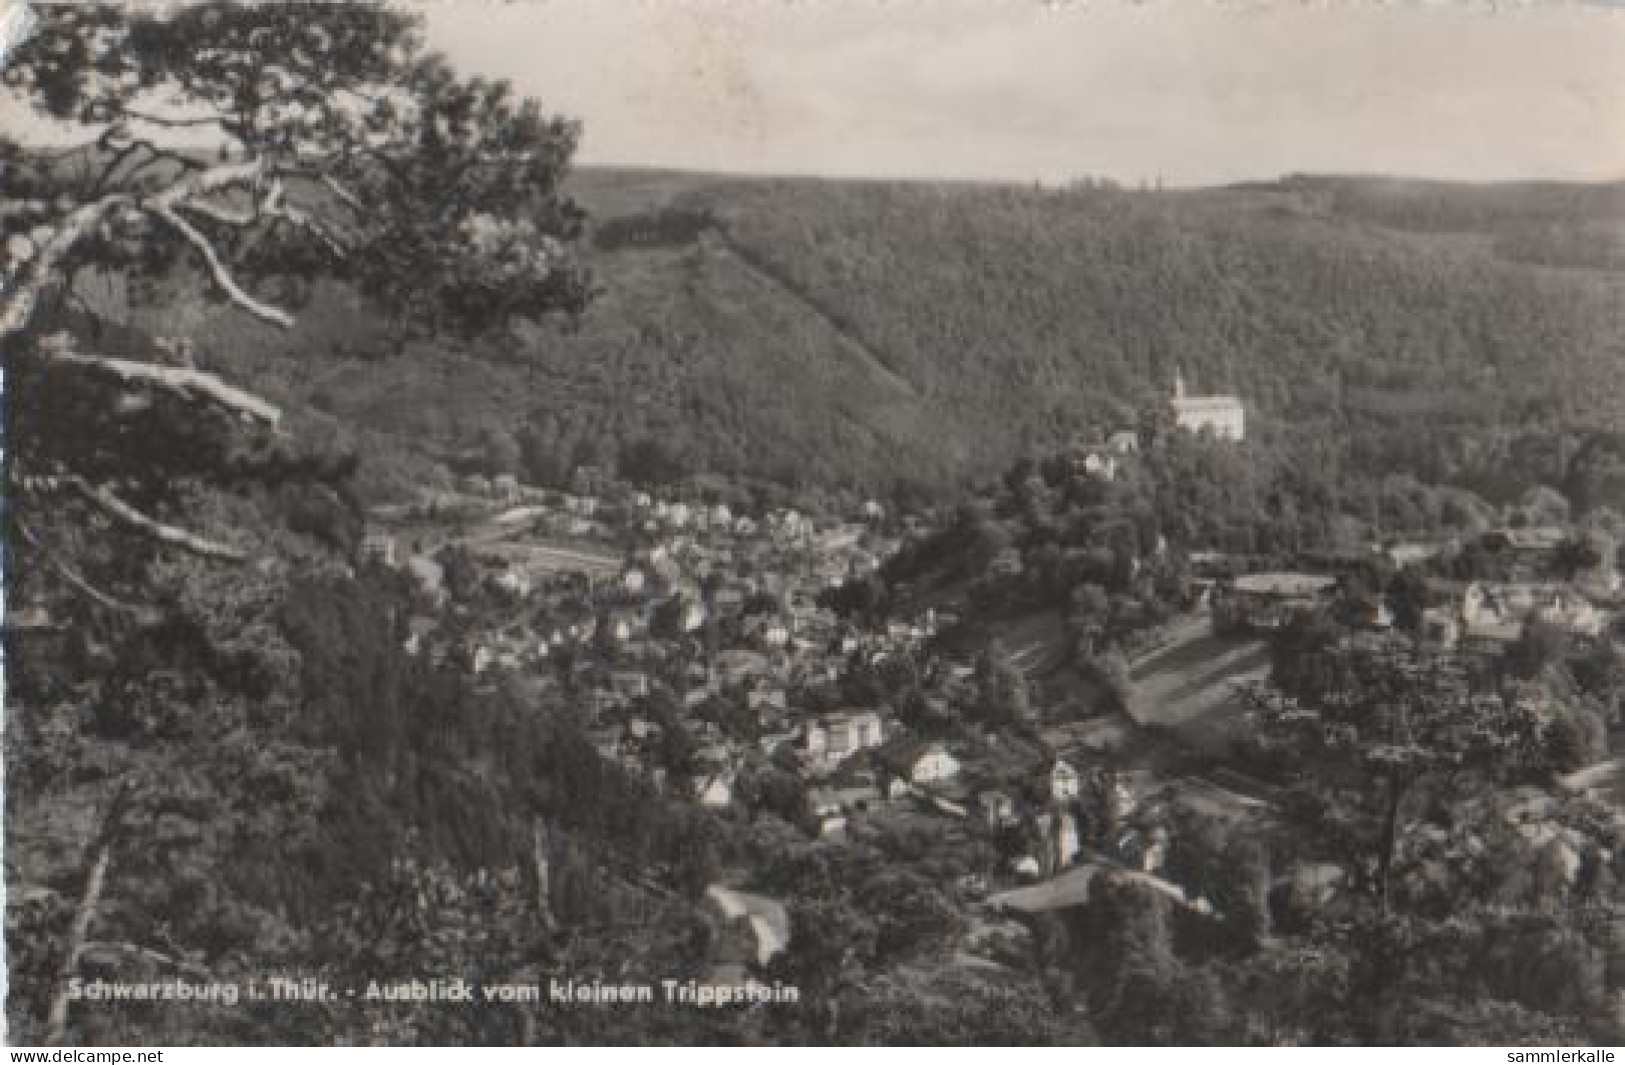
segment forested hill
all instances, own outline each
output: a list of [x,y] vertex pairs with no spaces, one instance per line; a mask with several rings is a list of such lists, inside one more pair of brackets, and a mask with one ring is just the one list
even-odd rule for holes
[[604,292],[574,333],[546,328],[467,349],[448,344],[390,350],[383,327],[331,292],[303,314],[296,343],[253,326],[227,325],[230,370],[273,392],[292,390],[375,440],[374,456],[407,448],[440,459],[475,452],[494,432],[511,434],[536,480],[556,479],[579,461],[613,468],[629,447],[696,469],[885,492],[901,478],[944,487],[990,474],[1021,453],[1124,422],[1165,394],[1178,366],[1196,389],[1239,393],[1249,405],[1249,431],[1273,447],[1301,439],[1342,440],[1348,462],[1368,470],[1398,468],[1494,494],[1493,479],[1526,440],[1625,420],[1625,185],[1462,186],[1392,180],[1296,177],[1272,184],[1199,191],[1127,191],[1086,183],[1067,189],[711,177],[658,172],[586,171],[572,180],[593,218],[591,259]]

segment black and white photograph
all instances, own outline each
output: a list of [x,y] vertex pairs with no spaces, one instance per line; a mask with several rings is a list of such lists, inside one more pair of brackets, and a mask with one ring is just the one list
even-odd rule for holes
[[1481,1047],[1484,1061],[1616,1062],[1625,1026],[1625,4],[1580,0],[595,0],[0,2],[0,353],[3,357],[3,1041],[11,1047],[146,1047],[123,1062],[168,1062],[156,1048],[697,1046],[1259,1048]]

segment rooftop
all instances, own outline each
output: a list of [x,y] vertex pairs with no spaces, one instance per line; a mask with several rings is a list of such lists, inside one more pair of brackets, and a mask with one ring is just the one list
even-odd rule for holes
[[1317,595],[1328,591],[1336,585],[1336,578],[1327,575],[1287,572],[1273,572],[1242,575],[1235,578],[1232,586],[1235,592],[1247,594],[1291,597]]

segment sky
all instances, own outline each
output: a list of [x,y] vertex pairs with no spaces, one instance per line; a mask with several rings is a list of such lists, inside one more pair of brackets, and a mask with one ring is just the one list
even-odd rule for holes
[[1194,186],[1273,177],[1292,172],[1384,173],[1467,180],[1625,178],[1625,3],[1463,0],[860,0],[442,0],[425,4],[430,42],[467,71],[505,77],[550,109],[582,120],[581,164],[830,175],[1061,182],[1087,176]]

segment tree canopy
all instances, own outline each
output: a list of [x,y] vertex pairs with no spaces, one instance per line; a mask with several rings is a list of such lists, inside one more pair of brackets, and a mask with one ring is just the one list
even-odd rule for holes
[[43,8],[37,32],[14,53],[3,77],[65,146],[47,152],[0,140],[4,296],[0,322],[15,398],[11,487],[22,499],[69,494],[122,526],[213,558],[238,558],[242,551],[169,523],[157,498],[127,498],[121,481],[218,474],[229,468],[246,426],[263,439],[287,436],[280,410],[196,365],[190,356],[117,358],[56,337],[78,303],[76,288],[100,271],[157,284],[197,270],[215,296],[271,328],[292,326],[301,289],[315,279],[348,281],[386,311],[400,333],[478,333],[510,320],[580,312],[590,296],[590,279],[571,251],[583,214],[559,189],[579,135],[575,123],[547,115],[499,81],[462,77],[423,44],[418,16],[386,5],[268,5],[206,2],[177,9],[132,11],[112,5],[65,5]]

